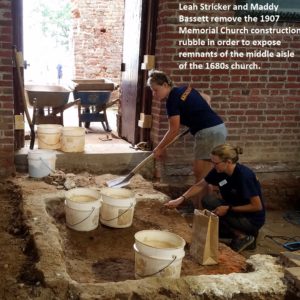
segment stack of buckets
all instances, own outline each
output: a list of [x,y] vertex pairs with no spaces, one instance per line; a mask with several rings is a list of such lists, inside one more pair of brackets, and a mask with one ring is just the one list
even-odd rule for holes
[[[134,210],[136,202],[134,194],[129,190],[122,188],[103,188],[100,192],[96,190],[85,188],[76,188],[66,192],[65,199],[65,203],[66,223],[69,228],[79,231],[89,231],[98,228],[99,218],[101,223],[107,226],[115,228],[126,228],[132,225]],[[180,278],[182,260],[185,255],[184,246],[185,248],[185,242],[183,238],[171,232],[156,230],[142,230],[135,234],[135,242],[133,246],[135,253],[135,275],[136,279],[151,277],[163,277]]]
[[37,126],[38,148],[40,149],[29,150],[28,155],[28,160],[29,174],[31,177],[40,178],[44,177],[55,171],[56,155],[55,150],[60,150],[64,152],[83,152],[85,145],[85,129],[80,127],[63,127],[62,125],[52,124],[42,124]]
[[170,232],[157,230],[143,230],[135,233],[135,243],[133,246],[135,253],[135,278],[138,279],[149,277],[164,277],[179,278],[181,272],[182,260],[185,255],[184,246],[185,248],[185,240],[176,234]]

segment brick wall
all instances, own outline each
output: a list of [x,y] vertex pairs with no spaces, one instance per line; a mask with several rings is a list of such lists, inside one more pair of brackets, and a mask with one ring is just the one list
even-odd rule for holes
[[2,0],[0,3],[0,176],[6,176],[11,174],[14,170],[14,141],[13,104],[13,89],[12,66],[12,29],[11,6],[11,0]]
[[120,69],[122,53],[123,33],[123,19],[124,5],[123,0],[105,0],[101,1],[93,0],[85,1],[77,0],[73,0],[73,9],[72,9],[74,24],[73,29],[73,33],[75,60],[75,77],[83,79],[108,78],[112,79],[115,83],[120,83]]
[[[178,51],[195,51],[195,46],[178,47],[178,40],[187,38],[187,35],[179,34],[178,30],[179,26],[184,26],[178,22],[178,4],[185,2],[178,0],[161,0],[159,4],[156,55],[156,68],[167,72],[177,85],[184,84],[191,82],[194,87],[212,96],[212,106],[222,117],[226,123],[229,133],[228,141],[234,144],[238,144],[244,148],[243,161],[300,161],[300,86],[299,59],[300,38],[296,35],[277,36],[282,42],[282,49],[295,51],[296,58],[257,58],[247,61],[243,59],[246,64],[255,60],[262,68],[258,70],[178,70],[178,63],[187,60],[178,57]],[[168,128],[164,105],[154,101],[153,106],[153,125],[152,136],[156,145]],[[167,163],[180,166],[178,158],[183,162],[192,161],[192,139],[186,137],[183,142],[178,144],[168,151],[169,159]],[[272,36],[245,36],[211,35],[189,35],[190,38],[213,39],[270,39]],[[300,27],[299,23],[281,23],[277,26],[283,26]],[[210,50],[216,50],[217,47],[201,46],[197,51]],[[214,61],[214,58],[192,59],[197,62]],[[230,15],[230,12],[209,12],[213,15]],[[197,27],[213,26],[210,23],[193,25]],[[225,63],[231,63],[239,59],[226,58]],[[228,0],[221,3],[232,4],[236,1]],[[198,11],[189,13],[199,16],[202,12]],[[252,26],[243,22],[242,26],[250,27]],[[236,47],[223,47],[223,49],[235,49]],[[231,24],[224,24],[229,27],[237,27]],[[196,3],[203,3],[203,1],[192,1]],[[214,1],[205,1],[209,4]],[[276,47],[277,51],[281,47]]]

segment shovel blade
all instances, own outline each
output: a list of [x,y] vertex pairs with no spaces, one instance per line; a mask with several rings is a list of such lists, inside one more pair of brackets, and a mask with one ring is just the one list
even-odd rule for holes
[[125,186],[129,184],[129,181],[126,181],[126,177],[128,176],[124,176],[122,177],[118,177],[118,178],[107,181],[106,184],[109,187],[120,187]]
[[130,182],[128,181],[124,181],[122,182],[121,182],[118,184],[111,186],[113,188],[119,188],[129,185]]

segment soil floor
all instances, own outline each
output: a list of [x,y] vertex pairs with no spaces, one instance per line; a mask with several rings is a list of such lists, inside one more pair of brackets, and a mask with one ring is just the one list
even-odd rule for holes
[[[117,229],[101,225],[97,229],[84,234],[67,228],[65,221],[64,202],[55,199],[47,204],[47,211],[54,219],[60,232],[66,252],[66,261],[70,275],[75,280],[79,282],[113,282],[134,279],[134,252],[132,248],[135,233],[140,230],[147,229],[169,230],[183,237],[187,242],[186,253],[182,266],[181,275],[214,274],[227,274],[233,272],[246,272],[245,259],[256,253],[278,256],[284,249],[282,245],[287,239],[300,239],[300,225],[290,219],[290,212],[276,211],[267,211],[267,221],[260,233],[256,249],[251,251],[245,251],[240,255],[233,252],[225,244],[220,244],[220,260],[219,265],[206,267],[198,265],[189,254],[189,245],[191,238],[191,226],[192,222],[191,215],[187,215],[183,218],[177,211],[165,209],[158,201],[141,201],[136,204],[132,227]],[[53,191],[56,187],[43,181],[29,180],[25,175],[17,175],[17,177],[0,182],[0,201],[1,205],[0,232],[0,243],[2,250],[0,254],[0,299],[57,299],[56,295],[44,285],[42,273],[34,267],[38,256],[28,229],[25,224],[22,206],[24,190],[17,184],[25,180],[27,192]]]
[[[132,225],[126,228],[114,228],[106,226],[102,224],[95,230],[88,232],[81,232],[70,229],[66,227],[64,207],[63,203],[54,201],[48,204],[48,210],[52,216],[56,219],[61,236],[64,242],[65,255],[68,268],[68,272],[72,278],[78,282],[115,282],[135,279],[135,254],[133,248],[135,241],[134,234],[142,230],[156,230],[173,232],[183,238],[187,243],[185,249],[186,254],[182,261],[181,276],[208,274],[228,274],[234,272],[246,272],[246,265],[244,257],[234,254],[229,248],[222,244],[219,246],[219,264],[214,266],[206,267],[198,264],[189,253],[189,247],[191,239],[191,228],[184,218],[175,210],[166,209],[157,201],[148,200],[138,202],[136,206]],[[235,256],[234,262],[230,257]]]

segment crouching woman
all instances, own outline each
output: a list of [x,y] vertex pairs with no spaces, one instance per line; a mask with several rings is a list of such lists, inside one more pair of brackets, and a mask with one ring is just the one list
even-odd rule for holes
[[[238,163],[239,156],[242,152],[241,147],[234,147],[228,144],[223,144],[214,148],[211,152],[211,161],[214,167],[204,179],[194,185],[180,197],[164,204],[170,208],[175,208],[186,200],[200,193],[201,203],[194,203],[194,207],[204,208],[214,212],[219,218],[219,234],[220,238],[231,238],[230,247],[239,253],[245,249],[254,249],[256,246],[256,239],[259,231],[265,221],[265,207],[262,199],[261,186],[254,172],[246,166]],[[218,187],[219,193],[218,198],[211,190],[210,185]]]

